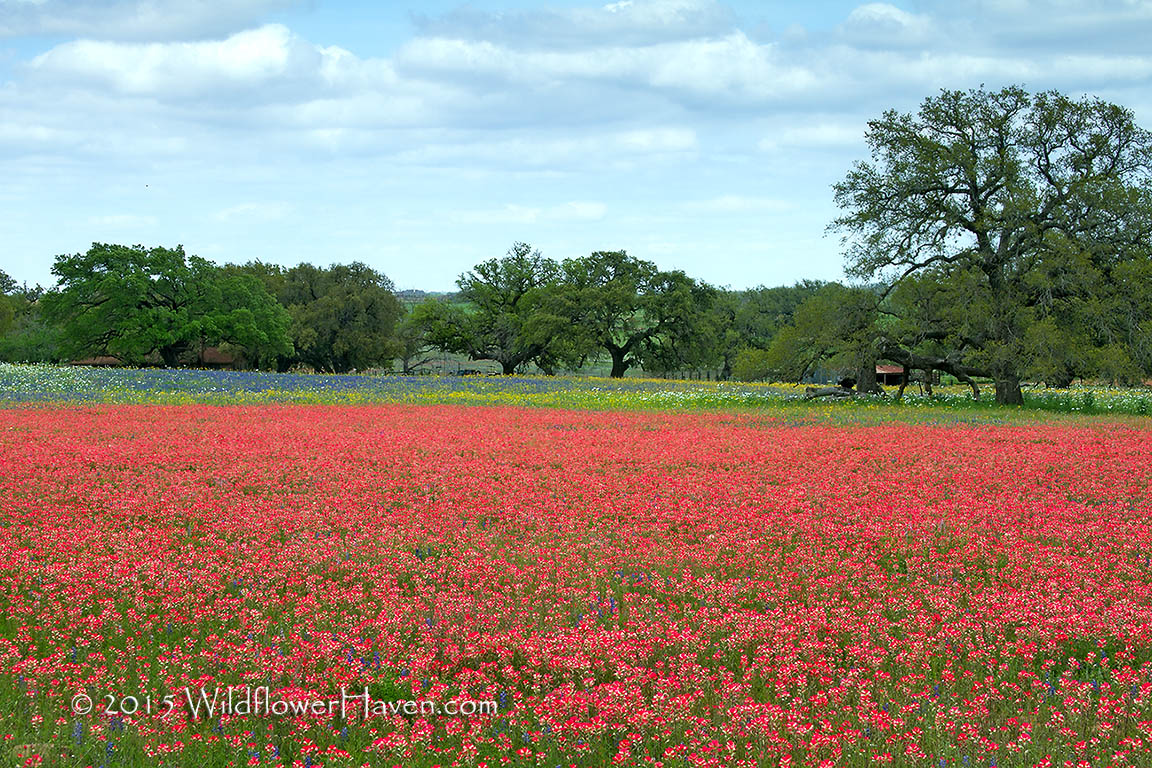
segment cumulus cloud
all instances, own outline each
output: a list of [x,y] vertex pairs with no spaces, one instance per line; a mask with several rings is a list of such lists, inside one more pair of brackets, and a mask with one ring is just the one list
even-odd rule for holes
[[31,149],[37,147],[70,146],[82,141],[84,134],[78,130],[70,130],[22,121],[5,121],[0,123],[0,148],[6,145],[21,146]]
[[697,101],[704,98],[738,102],[754,102],[795,95],[821,86],[820,75],[809,67],[796,63],[780,53],[774,45],[755,43],[738,30],[723,37],[670,42],[644,46],[599,46],[578,50],[543,51],[508,47],[489,41],[439,37],[417,38],[405,46],[396,56],[396,67],[403,72],[425,77],[458,78],[473,80],[480,78],[512,86],[538,86],[561,87],[569,83],[593,82],[611,87],[620,85],[634,90],[651,89],[677,101]]
[[[936,18],[883,3],[867,3],[851,11],[831,41],[779,42],[754,40],[734,25],[731,12],[712,0],[628,0],[594,8],[487,14],[479,26],[459,22],[466,10],[421,22],[420,33],[388,58],[362,57],[341,47],[316,45],[281,25],[269,24],[211,40],[142,43],[84,39],[63,43],[33,58],[20,69],[27,91],[14,84],[9,96],[46,99],[62,88],[83,92],[85,99],[128,99],[163,105],[182,121],[292,131],[299,143],[333,152],[394,151],[398,142],[382,138],[381,131],[424,128],[511,131],[530,129],[595,131],[598,124],[635,124],[637,149],[690,149],[696,138],[651,129],[651,123],[704,121],[725,111],[822,110],[838,103],[848,109],[879,98],[893,101],[942,88],[1020,81],[1039,88],[1071,79],[1091,84],[1115,77],[1135,82],[1147,78],[1152,59],[1147,53],[1123,55],[1104,50],[1061,50],[1040,55],[943,45],[917,49],[917,41],[956,38],[955,28],[944,34]],[[561,45],[528,44],[519,28],[557,15],[565,17],[561,26],[580,39]],[[844,143],[829,127],[818,127],[808,144]],[[565,155],[564,139],[529,149],[538,156]],[[29,142],[66,131],[61,125],[25,129]],[[638,43],[623,35],[599,35],[604,29],[653,31]],[[485,147],[463,131],[453,141],[461,146]],[[430,152],[442,154],[443,136],[429,135]]]
[[237,93],[265,100],[278,97],[298,100],[323,90],[363,84],[369,79],[385,84],[395,79],[383,62],[372,67],[341,48],[314,46],[280,25],[268,25],[214,41],[158,43],[122,43],[86,40],[64,43],[34,58],[27,67],[32,76],[41,80],[104,89],[132,96],[147,96],[166,101],[184,101],[209,96],[218,100]]
[[923,15],[931,18],[942,32],[938,38],[941,45],[979,50],[1002,50],[1027,51],[1032,55],[1063,50],[1070,53],[1098,52],[1139,54],[1148,50],[1147,40],[1152,36],[1152,2],[1146,0],[975,0],[965,3],[956,3],[949,0],[919,0],[916,5]]
[[[1146,51],[1124,53],[1086,43],[1037,52],[966,44],[965,19],[929,0],[909,9],[874,1],[857,6],[830,35],[772,40],[749,37],[729,8],[713,0],[624,0],[605,5],[496,14],[465,10],[418,20],[417,33],[387,58],[362,56],[339,46],[320,46],[280,24],[268,24],[210,39],[152,42],[82,39],[61,43],[13,69],[15,78],[0,89],[0,155],[42,151],[97,153],[123,146],[138,154],[175,155],[213,146],[245,152],[259,135],[260,152],[320,152],[327,156],[385,156],[404,166],[574,170],[582,166],[626,168],[668,157],[689,158],[709,149],[699,139],[708,126],[726,124],[733,113],[785,127],[763,130],[736,152],[859,146],[864,118],[888,106],[910,105],[940,88],[1021,82],[1031,87],[1085,88],[1128,83],[1134,87],[1152,77],[1152,56]],[[1106,0],[1125,20],[1145,13],[1148,2]],[[0,0],[10,22],[14,8],[33,5],[27,0]],[[40,0],[37,12],[47,13],[64,0]],[[997,6],[998,19],[1021,13]],[[1087,4],[1067,12],[1090,14]]]
[[188,40],[222,36],[257,23],[270,12],[297,5],[300,0],[229,0],[223,3],[211,0],[70,0],[0,0],[0,37],[29,36],[59,36],[109,40]]
[[874,47],[905,47],[922,46],[937,39],[938,31],[932,19],[926,15],[913,14],[887,3],[875,2],[862,5],[854,9],[840,27],[840,34],[852,43]]

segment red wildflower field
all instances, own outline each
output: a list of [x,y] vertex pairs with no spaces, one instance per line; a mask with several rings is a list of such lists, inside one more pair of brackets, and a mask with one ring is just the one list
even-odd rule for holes
[[[64,765],[529,766],[996,766],[1152,764],[1152,443],[1146,430],[1121,425],[789,426],[749,416],[594,413],[431,406],[234,408],[196,406],[0,410],[0,694],[3,761]],[[230,686],[268,689],[273,699],[305,701],[367,687],[378,700],[497,701],[498,712],[464,717],[398,713],[223,714],[195,718],[185,705],[158,713],[164,695]],[[124,712],[126,697],[150,697],[152,714]],[[85,716],[71,709],[78,692],[96,703]]]

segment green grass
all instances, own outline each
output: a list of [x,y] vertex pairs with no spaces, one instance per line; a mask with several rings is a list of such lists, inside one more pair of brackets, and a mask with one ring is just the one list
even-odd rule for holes
[[888,397],[864,397],[847,400],[804,400],[801,385],[628,378],[614,379],[584,377],[335,375],[282,374],[257,372],[147,369],[100,369],[57,366],[0,364],[0,406],[15,407],[34,404],[170,404],[253,405],[282,403],[352,405],[396,403],[514,406],[594,410],[720,411],[759,412],[797,423],[844,419],[854,423],[889,420],[975,422],[1019,421],[1059,414],[1145,417],[1152,413],[1152,389],[1085,387],[1064,390],[1028,389],[1023,407],[996,406],[987,392],[981,401],[974,401],[966,387],[939,387],[934,396],[908,392],[900,402]]

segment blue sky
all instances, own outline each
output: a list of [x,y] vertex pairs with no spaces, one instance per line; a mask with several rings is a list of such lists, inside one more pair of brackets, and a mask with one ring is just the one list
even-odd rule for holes
[[865,123],[888,108],[909,109],[939,89],[1009,84],[1101,96],[1132,108],[1142,126],[1152,126],[1152,0],[1043,0],[780,3],[707,0],[625,0],[621,2],[339,2],[324,0],[0,0],[0,268],[20,280],[49,285],[54,255],[85,250],[92,241],[174,245],[219,262],[363,261],[383,271],[401,288],[450,289],[457,274],[521,240],[557,259],[616,248],[724,286],[739,287],[841,277],[840,243],[824,229],[835,214],[830,187],[865,153]]

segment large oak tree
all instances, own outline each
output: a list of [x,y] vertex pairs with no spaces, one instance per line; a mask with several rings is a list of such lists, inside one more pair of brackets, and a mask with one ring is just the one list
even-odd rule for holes
[[553,361],[549,351],[556,342],[558,319],[546,311],[543,305],[545,290],[557,277],[559,266],[526,243],[515,242],[504,257],[486,260],[458,278],[458,301],[427,300],[413,310],[413,319],[423,330],[428,344],[446,351],[465,354],[472,360],[494,360],[501,364],[503,374],[511,374],[529,363],[535,362],[547,370]]
[[68,356],[108,355],[130,364],[149,364],[155,359],[170,367],[180,365],[206,346],[228,345],[252,361],[291,352],[288,314],[253,276],[228,272],[199,257],[186,255],[182,247],[168,248],[94,243],[87,253],[57,256],[52,270],[60,284],[42,298],[45,317],[60,329]]
[[611,361],[611,376],[618,379],[634,366],[657,372],[710,365],[717,362],[719,348],[714,313],[715,289],[677,270],[663,271],[650,262],[632,257],[623,251],[599,251],[582,258],[564,260],[562,280],[552,291],[548,305],[555,316],[566,318],[562,334],[568,341],[564,348],[569,355],[575,353],[587,355],[605,351]]
[[[831,227],[844,234],[849,274],[866,280],[883,279],[890,287],[913,275],[930,275],[933,281],[952,286],[969,285],[967,293],[952,291],[957,301],[971,302],[967,312],[951,309],[952,325],[934,330],[940,354],[913,361],[914,351],[888,338],[882,345],[884,356],[927,366],[938,360],[993,379],[1000,403],[1022,403],[1020,383],[1037,349],[1070,333],[1052,308],[1093,300],[1131,274],[1144,274],[1152,228],[1152,134],[1136,125],[1130,110],[1095,98],[1073,99],[1054,92],[1032,95],[1015,86],[998,90],[945,91],[925,100],[915,115],[892,110],[870,123],[866,136],[872,160],[858,163],[835,189],[835,200],[845,212]],[[1075,336],[1098,356],[1118,353],[1112,327]]]

